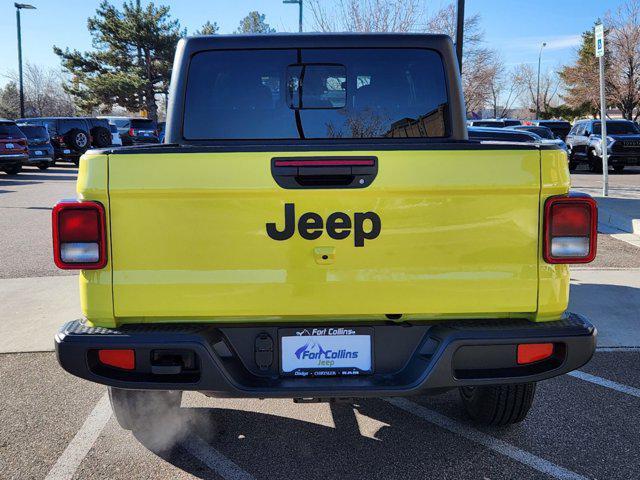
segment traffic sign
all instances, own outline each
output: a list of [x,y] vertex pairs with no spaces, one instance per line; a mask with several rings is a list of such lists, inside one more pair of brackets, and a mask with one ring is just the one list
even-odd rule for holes
[[600,57],[604,56],[604,28],[602,24],[595,25],[595,56]]

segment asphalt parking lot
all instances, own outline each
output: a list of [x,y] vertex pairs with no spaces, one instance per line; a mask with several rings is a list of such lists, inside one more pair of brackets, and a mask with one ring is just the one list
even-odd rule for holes
[[[0,298],[10,325],[30,295],[5,294],[32,286],[33,304],[51,301],[53,306],[28,306],[43,317],[42,330],[28,332],[34,338],[44,337],[43,347],[15,338],[0,345],[0,464],[0,478],[101,479],[161,478],[284,479],[347,478],[528,479],[623,479],[640,478],[640,437],[636,431],[640,416],[640,295],[640,249],[609,235],[599,235],[599,258],[591,265],[572,270],[572,308],[590,315],[601,333],[600,349],[591,362],[573,375],[540,382],[531,414],[522,424],[504,429],[479,428],[465,420],[455,390],[439,396],[404,399],[365,400],[354,404],[296,404],[287,400],[220,400],[193,393],[185,394],[180,415],[148,439],[121,430],[111,415],[104,388],[70,376],[59,368],[50,349],[51,325],[62,323],[78,300],[66,292],[68,280],[52,267],[49,227],[50,208],[57,199],[74,196],[75,168],[57,167],[44,172],[28,169],[17,177],[0,176]],[[620,176],[612,175],[618,189],[640,190],[640,168]],[[586,173],[573,174],[573,185],[597,189],[599,177]],[[12,338],[5,330],[0,337]]]

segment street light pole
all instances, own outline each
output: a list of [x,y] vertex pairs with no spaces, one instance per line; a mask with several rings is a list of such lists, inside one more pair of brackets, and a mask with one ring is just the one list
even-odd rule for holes
[[462,73],[463,43],[464,39],[464,18],[465,0],[458,0],[457,5],[457,11],[456,40],[456,52],[458,59],[459,69]]
[[23,76],[22,57],[21,34],[21,20],[20,9],[33,9],[37,8],[31,5],[25,4],[14,3],[16,10],[17,31],[18,53],[18,58],[19,66],[18,64],[19,74],[19,88],[20,110],[20,117],[24,118],[25,115],[24,110],[24,97]]
[[298,4],[299,6],[299,32],[303,32],[303,1],[305,0],[283,0],[284,5],[285,4]]
[[546,42],[543,42],[540,49],[539,54],[538,64],[537,77],[537,82],[536,105],[536,120],[540,119],[539,118],[540,110],[539,100],[540,90],[540,79],[541,61],[541,57],[543,48],[547,46]]

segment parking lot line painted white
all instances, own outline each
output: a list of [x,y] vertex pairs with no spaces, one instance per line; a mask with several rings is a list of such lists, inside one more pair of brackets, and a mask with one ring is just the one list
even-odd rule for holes
[[199,437],[195,435],[191,435],[184,439],[180,444],[188,453],[206,465],[212,470],[226,480],[255,480],[254,477],[245,471],[232,461]]
[[576,370],[568,373],[570,376],[595,384],[623,393],[640,398],[640,389],[622,384],[600,377]]
[[106,392],[98,402],[81,427],[47,475],[45,480],[63,480],[72,479],[77,469],[95,442],[111,416],[112,411],[109,402],[108,394]]
[[396,397],[384,399],[389,403],[420,418],[501,454],[529,467],[558,479],[567,480],[588,480],[586,477],[532,454],[506,442],[491,436],[423,406],[403,398]]
[[629,352],[640,352],[640,347],[596,347],[596,352]]

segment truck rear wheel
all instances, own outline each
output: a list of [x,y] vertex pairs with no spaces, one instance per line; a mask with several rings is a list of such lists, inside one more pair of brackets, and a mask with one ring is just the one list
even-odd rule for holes
[[130,390],[109,387],[109,396],[112,409],[115,417],[121,427],[127,430],[138,431],[144,430],[163,422],[175,415],[180,407],[182,395],[181,391]]
[[459,389],[462,402],[468,415],[475,421],[484,425],[503,426],[521,422],[527,416],[532,404],[536,387],[536,382],[531,383],[469,387],[463,387]]

